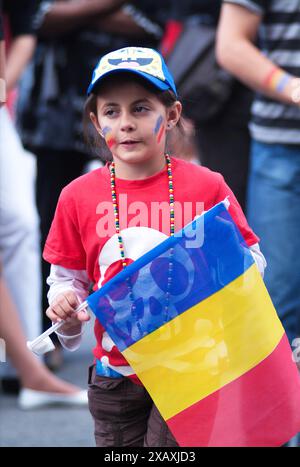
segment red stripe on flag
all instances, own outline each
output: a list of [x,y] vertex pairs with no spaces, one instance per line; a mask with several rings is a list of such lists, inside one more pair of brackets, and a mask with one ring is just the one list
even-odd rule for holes
[[292,353],[285,333],[274,351],[265,359],[254,368],[239,378],[204,399],[181,412],[167,421],[168,425],[180,446],[281,446],[300,430],[300,376],[297,368],[292,359]]

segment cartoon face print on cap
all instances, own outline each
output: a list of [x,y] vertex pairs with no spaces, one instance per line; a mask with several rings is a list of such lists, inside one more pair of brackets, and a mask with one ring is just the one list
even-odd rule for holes
[[162,61],[160,55],[152,49],[129,47],[131,48],[124,48],[106,55],[100,62],[96,72],[95,80],[99,77],[108,72],[120,68],[136,69],[137,70],[158,78],[165,82],[165,78],[162,67]]

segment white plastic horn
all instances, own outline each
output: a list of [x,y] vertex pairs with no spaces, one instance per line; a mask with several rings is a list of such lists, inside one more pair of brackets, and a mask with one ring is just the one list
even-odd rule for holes
[[[61,321],[56,323],[32,341],[27,341],[27,348],[37,355],[42,355],[55,349],[55,347],[52,341],[49,336],[54,332],[60,329],[65,323],[65,321]],[[85,300],[75,311],[76,313],[86,308],[87,308],[88,304]]]

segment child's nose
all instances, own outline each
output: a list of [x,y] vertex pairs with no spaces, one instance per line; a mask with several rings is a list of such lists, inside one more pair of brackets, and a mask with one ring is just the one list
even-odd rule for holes
[[126,131],[126,132],[134,130],[136,126],[131,115],[127,113],[124,113],[121,118],[121,125],[120,127],[121,131]]

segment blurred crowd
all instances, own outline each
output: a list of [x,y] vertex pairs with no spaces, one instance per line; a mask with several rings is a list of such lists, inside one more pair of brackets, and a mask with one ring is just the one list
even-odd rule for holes
[[[26,341],[34,338],[51,325],[44,312],[48,306],[46,281],[51,267],[40,256],[51,225],[59,195],[63,187],[82,174],[102,164],[98,154],[93,153],[84,141],[82,127],[82,112],[91,73],[101,55],[118,48],[134,45],[157,48],[164,56],[172,71],[178,71],[178,88],[184,110],[185,137],[174,138],[168,143],[170,153],[222,173],[247,215],[250,224],[261,240],[260,245],[268,264],[265,276],[266,285],[292,345],[300,334],[300,177],[300,0],[224,0],[133,0],[129,2],[120,0],[3,0],[2,5],[0,99],[2,103],[0,111],[0,245],[1,281],[0,337],[6,342],[8,361],[0,364],[1,392],[19,392],[19,404],[23,409],[54,402],[53,393],[65,404],[85,405],[87,401],[84,391],[56,377],[53,373],[63,365],[63,352],[57,340],[55,352],[47,354],[44,361],[37,359],[26,349]],[[190,38],[198,38],[185,59],[177,53]],[[212,79],[202,78],[205,72],[211,73]],[[195,74],[197,64],[202,77]]]

